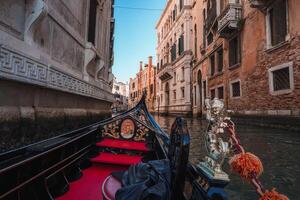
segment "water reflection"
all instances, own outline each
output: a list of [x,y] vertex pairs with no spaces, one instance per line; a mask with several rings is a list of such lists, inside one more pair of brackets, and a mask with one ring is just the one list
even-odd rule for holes
[[[254,153],[261,159],[264,165],[264,172],[261,178],[261,183],[268,189],[272,189],[273,186],[280,192],[285,194],[292,200],[300,199],[300,133],[286,131],[268,128],[253,127],[238,125],[237,130],[242,144],[246,150]],[[205,153],[204,142],[202,139],[202,135],[206,127],[206,122],[203,120],[190,118],[186,118],[189,131],[191,136],[190,155],[189,159],[191,163],[196,163],[204,157]],[[230,174],[231,183],[227,187],[227,191],[231,200],[251,200],[258,199],[254,189],[245,181],[241,180],[239,176],[232,174]],[[161,127],[169,132],[175,117],[154,116],[155,120],[161,125]],[[229,166],[225,165],[225,171],[230,172]]]

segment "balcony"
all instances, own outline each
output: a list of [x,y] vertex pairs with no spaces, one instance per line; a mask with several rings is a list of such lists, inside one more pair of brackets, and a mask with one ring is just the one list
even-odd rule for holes
[[171,76],[172,72],[171,68],[172,66],[168,63],[166,63],[159,71],[157,75],[158,76],[160,80],[165,81],[166,81],[172,78],[172,74]]
[[263,10],[267,8],[272,2],[271,0],[249,0],[250,6],[253,8],[257,8],[261,10]]
[[232,34],[233,33],[241,29],[242,11],[242,6],[239,4],[228,4],[227,6],[221,15],[219,16],[218,21],[218,32],[220,35],[220,37],[224,37],[226,38]]

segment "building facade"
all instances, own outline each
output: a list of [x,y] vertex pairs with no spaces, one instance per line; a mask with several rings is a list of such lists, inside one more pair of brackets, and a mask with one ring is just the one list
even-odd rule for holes
[[200,115],[204,112],[204,99],[209,96],[211,98],[217,97],[223,99],[227,108],[241,114],[250,115],[273,115],[300,116],[300,32],[299,15],[300,2],[296,0],[219,0],[209,0],[205,1],[195,0],[193,4],[193,27],[192,31],[193,37],[193,52],[194,56],[192,74],[193,104],[193,114]]
[[148,63],[143,66],[143,62],[140,62],[140,67],[139,71],[134,78],[130,78],[129,89],[129,107],[133,107],[138,103],[142,96],[145,91],[147,95],[146,98],[146,103],[148,108],[150,112],[154,112],[155,107],[156,95],[156,68],[153,64],[153,61],[151,55],[148,59]]
[[[47,124],[54,123],[59,131],[68,126],[67,121],[74,125],[71,119],[76,119],[79,125],[83,125],[79,119],[86,119],[92,116],[108,116],[113,98],[112,91],[112,77],[114,26],[113,0],[53,0],[37,0],[33,1],[21,0],[1,1],[0,10],[0,108],[0,127],[6,127],[11,123],[15,128],[22,121],[28,121],[27,125],[44,124],[39,128],[39,132],[51,132]],[[9,130],[9,134],[13,133],[10,129],[0,129],[2,136],[2,131]],[[21,134],[21,130],[15,130]]]
[[114,101],[112,107],[115,111],[119,112],[128,110],[128,105],[129,89],[129,85],[128,83],[124,83],[116,80],[116,77],[114,77],[113,84],[112,92],[114,95],[115,100]]
[[155,108],[156,112],[167,114],[174,114],[178,113],[185,114],[192,114],[191,81],[191,63],[193,59],[191,44],[192,12],[193,0],[169,0],[156,26],[157,36],[157,86],[156,84],[157,92],[156,103]]

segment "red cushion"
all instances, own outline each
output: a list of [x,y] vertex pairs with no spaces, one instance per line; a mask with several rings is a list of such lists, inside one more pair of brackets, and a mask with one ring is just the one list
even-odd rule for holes
[[120,189],[122,187],[121,182],[117,180],[117,179],[110,175],[110,176],[107,177],[103,183],[102,187],[102,191],[103,199],[106,200],[115,200],[115,195],[118,189]]
[[96,163],[105,163],[110,164],[125,165],[129,165],[136,164],[142,161],[142,156],[135,155],[119,154],[115,154],[107,152],[101,152],[99,156],[96,157],[91,159],[91,162]]
[[122,149],[129,150],[145,151],[145,152],[149,151],[149,148],[145,145],[147,144],[143,142],[139,142],[131,141],[121,140],[105,138],[101,141],[97,143],[97,146],[102,147],[106,147]]

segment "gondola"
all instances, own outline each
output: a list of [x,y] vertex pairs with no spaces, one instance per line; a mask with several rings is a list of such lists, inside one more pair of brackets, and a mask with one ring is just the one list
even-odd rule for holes
[[[133,170],[135,166],[151,166],[147,169],[152,169],[161,177],[154,166],[146,163],[158,163],[169,172],[169,180],[162,180],[161,184],[167,186],[162,188],[167,195],[166,199],[199,200],[224,200],[229,199],[224,189],[229,182],[229,178],[220,168],[220,164],[224,159],[227,148],[226,143],[219,140],[218,147],[214,146],[217,142],[212,134],[214,129],[214,124],[222,125],[214,118],[214,112],[210,113],[210,121],[206,136],[208,150],[211,154],[201,163],[194,165],[188,162],[190,139],[187,126],[183,118],[179,117],[174,121],[170,134],[163,131],[148,111],[145,102],[144,94],[139,103],[133,108],[126,112],[111,118],[65,134],[0,155],[0,199],[11,200],[28,200],[106,200],[123,199],[116,196],[124,187],[124,182],[115,175],[122,171],[123,176]],[[142,192],[148,189],[144,188]]]

